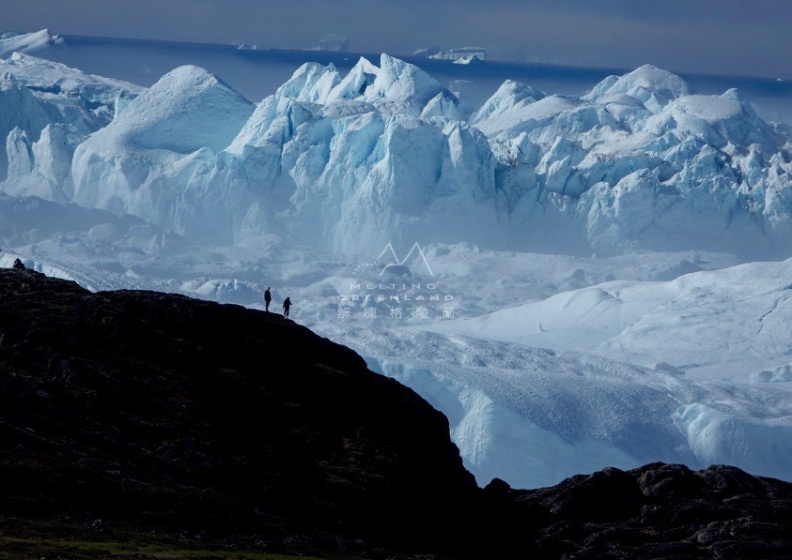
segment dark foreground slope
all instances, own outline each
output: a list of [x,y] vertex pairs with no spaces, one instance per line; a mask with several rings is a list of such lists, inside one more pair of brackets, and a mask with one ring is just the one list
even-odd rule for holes
[[427,549],[444,540],[438,519],[460,520],[461,508],[479,490],[449,438],[447,420],[412,391],[390,379],[369,372],[360,356],[274,314],[154,292],[115,291],[93,294],[72,283],[28,271],[1,270],[0,283],[0,516],[39,519],[101,520],[105,526],[134,526],[166,532],[203,532],[210,536],[254,535],[259,542],[321,548],[338,541],[343,549],[359,538],[380,545]]
[[[497,481],[479,490],[450,440],[447,420],[411,390],[368,370],[360,356],[274,314],[160,293],[122,291],[91,294],[75,284],[29,271],[0,270],[0,558],[28,557],[2,554],[8,537],[52,536],[115,540],[131,535],[166,536],[208,549],[279,550],[347,558],[436,555],[459,558],[792,558],[792,485],[720,466],[695,473],[678,465],[653,464],[628,472],[612,469],[569,479],[552,488],[516,491]],[[63,558],[106,558],[71,552],[57,555]]]

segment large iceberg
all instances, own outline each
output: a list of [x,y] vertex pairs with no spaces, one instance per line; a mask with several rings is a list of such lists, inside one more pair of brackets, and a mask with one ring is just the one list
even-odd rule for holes
[[[0,94],[0,130],[5,146],[0,168],[1,190],[14,195],[29,194],[137,216],[196,241],[225,245],[263,234],[275,234],[294,243],[336,252],[367,254],[390,243],[471,242],[487,248],[609,254],[635,250],[722,250],[754,256],[788,256],[792,222],[790,184],[792,153],[787,135],[758,117],[748,100],[737,90],[706,96],[692,92],[681,78],[650,65],[604,80],[581,97],[549,94],[509,80],[476,111],[417,66],[382,54],[378,66],[363,58],[343,77],[333,65],[305,64],[273,94],[254,105],[209,72],[194,66],[177,67],[146,91],[107,81],[17,53],[0,64],[5,76]],[[47,66],[51,87],[32,81],[31,65]]]

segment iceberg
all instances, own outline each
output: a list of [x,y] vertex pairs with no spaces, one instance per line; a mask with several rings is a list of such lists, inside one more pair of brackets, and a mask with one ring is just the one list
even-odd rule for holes
[[[6,108],[0,128],[5,148],[0,170],[2,192],[33,195],[136,216],[195,241],[225,244],[272,233],[333,252],[365,254],[389,243],[469,242],[490,249],[608,255],[637,250],[723,250],[773,258],[790,254],[785,240],[792,230],[789,139],[777,128],[763,121],[740,92],[732,88],[721,95],[697,95],[677,76],[649,65],[604,80],[584,96],[554,95],[507,80],[477,111],[419,68],[383,53],[377,66],[363,57],[344,77],[332,64],[305,63],[274,93],[254,105],[211,73],[194,66],[177,67],[148,89],[130,87],[17,53],[1,63],[6,74],[0,102]],[[50,87],[35,72],[43,69]]]

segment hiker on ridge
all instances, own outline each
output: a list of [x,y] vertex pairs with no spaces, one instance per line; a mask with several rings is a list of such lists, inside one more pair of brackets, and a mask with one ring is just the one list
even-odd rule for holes
[[268,313],[271,300],[271,296],[270,287],[267,287],[267,288],[264,293],[265,309]]

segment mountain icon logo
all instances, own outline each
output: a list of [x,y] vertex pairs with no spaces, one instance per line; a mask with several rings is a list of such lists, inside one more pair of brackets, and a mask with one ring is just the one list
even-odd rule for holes
[[391,260],[386,263],[381,270],[379,276],[383,276],[386,272],[395,273],[401,275],[409,272],[409,268],[405,263],[417,252],[430,276],[434,276],[428,261],[420,245],[416,241],[404,258],[400,260],[395,250],[390,242],[389,242],[377,258],[375,262],[381,262],[383,258],[391,257]]

